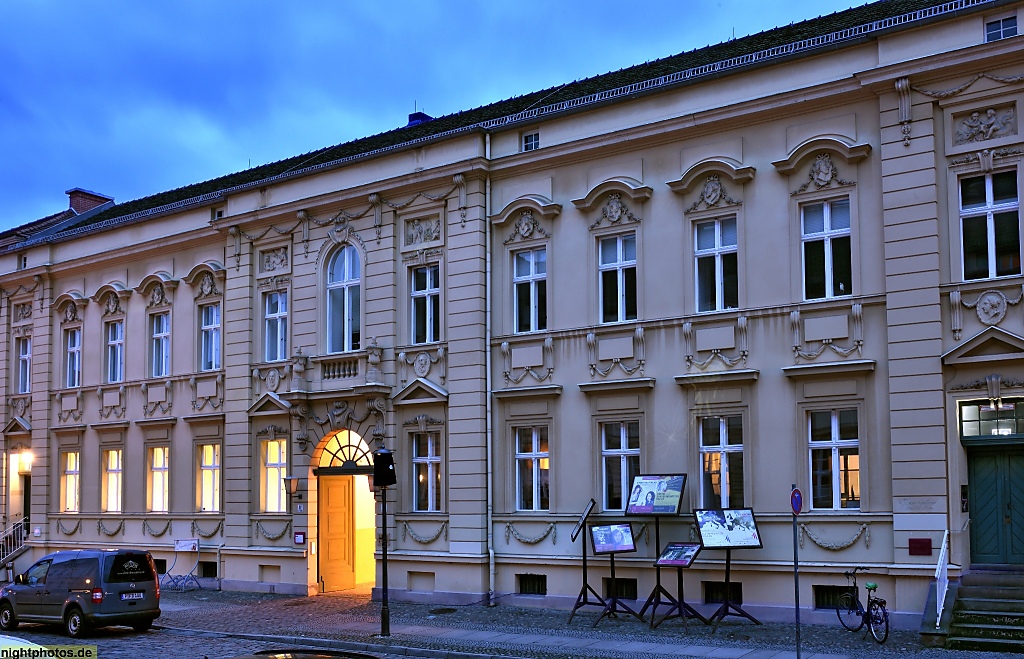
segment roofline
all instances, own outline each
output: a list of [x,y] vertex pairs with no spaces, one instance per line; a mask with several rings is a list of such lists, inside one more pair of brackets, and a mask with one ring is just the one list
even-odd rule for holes
[[929,23],[959,12],[986,5],[997,6],[1011,4],[1017,0],[953,0],[941,4],[778,46],[675,72],[647,80],[569,100],[479,122],[300,169],[290,170],[267,178],[245,183],[148,209],[59,233],[33,238],[9,247],[8,251],[30,247],[43,242],[58,242],[140,220],[199,205],[204,205],[233,193],[265,186],[341,166],[380,155],[416,147],[474,131],[492,132],[532,121],[540,117],[558,116],[596,108],[622,98],[651,94],[723,75],[777,63],[803,55],[862,42],[899,29],[911,23]]

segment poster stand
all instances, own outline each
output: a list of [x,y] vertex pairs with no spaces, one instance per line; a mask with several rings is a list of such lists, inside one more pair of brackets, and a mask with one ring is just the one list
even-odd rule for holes
[[[586,537],[581,541],[582,549],[582,586],[567,622],[571,622],[577,610],[585,606],[600,606],[607,609],[607,602],[590,585],[588,579],[588,555]],[[586,507],[571,535],[571,541],[575,542],[589,515],[596,503],[593,497]],[[596,601],[588,599],[591,594],[595,597]]]
[[[671,542],[660,550],[658,559],[654,563],[656,571],[656,587],[647,603],[652,605],[650,627],[654,629],[667,619],[679,617],[683,620],[684,630],[688,631],[687,618],[695,618],[707,625],[709,620],[684,601],[684,583],[682,570],[690,566],[701,549],[700,544]],[[678,600],[661,586],[660,571],[662,567],[676,567]],[[670,605],[668,611],[659,618],[657,614],[657,608],[664,604]],[[665,594],[664,600],[660,595]]]
[[724,599],[719,608],[708,618],[708,622],[714,622],[712,633],[716,633],[718,625],[725,616],[732,615],[745,617],[756,624],[761,625],[762,623],[750,614],[743,610],[741,606],[730,599],[730,589],[731,549],[726,549],[726,558],[724,592]]
[[616,617],[616,613],[628,613],[636,617],[642,621],[643,619],[638,613],[633,610],[618,597],[616,584],[615,567],[615,552],[609,553],[610,563],[610,570],[609,574],[611,586],[612,594],[605,602],[604,610],[595,622],[593,628],[605,617]]
[[[651,627],[655,628],[654,621],[655,611],[660,604],[668,603],[673,605],[678,603],[677,601],[661,583],[660,566],[656,565],[656,580],[655,585],[645,603],[638,613],[641,619],[650,607],[652,610]],[[655,551],[660,555],[662,548],[660,540],[660,516],[654,516],[655,526]],[[663,594],[666,599],[662,599]]]

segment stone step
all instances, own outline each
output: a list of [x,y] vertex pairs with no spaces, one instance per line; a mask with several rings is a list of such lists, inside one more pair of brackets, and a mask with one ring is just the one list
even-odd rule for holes
[[981,625],[992,624],[1010,627],[1018,627],[1024,630],[1024,611],[1004,611],[982,610],[960,609],[953,612],[952,625]]
[[999,598],[994,598],[958,597],[953,608],[954,612],[965,611],[970,611],[1004,613],[1024,613],[1024,601]]
[[1024,628],[992,623],[976,623],[964,624],[954,621],[949,630],[949,636],[960,638],[981,638],[1007,640],[1019,640],[1024,642]]
[[948,636],[945,648],[956,650],[966,650],[996,652],[1024,653],[1024,641],[1004,639],[992,639],[960,637]]
[[958,590],[957,594],[958,598],[977,598],[1000,599],[1024,601],[1024,588],[1019,588],[1007,586],[965,586],[961,585]]
[[1017,572],[995,571],[975,571],[967,574],[961,575],[960,580],[960,586],[979,586],[1002,587],[1011,587],[1024,588],[1024,573]]

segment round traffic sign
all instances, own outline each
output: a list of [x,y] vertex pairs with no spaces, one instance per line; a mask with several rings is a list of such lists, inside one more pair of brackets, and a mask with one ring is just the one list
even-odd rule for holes
[[791,504],[794,515],[800,515],[802,508],[802,493],[798,488],[794,488],[791,493]]

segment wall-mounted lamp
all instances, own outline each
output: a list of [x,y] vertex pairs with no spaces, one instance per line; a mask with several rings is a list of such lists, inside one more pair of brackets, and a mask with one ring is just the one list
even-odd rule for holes
[[22,474],[31,474],[31,470],[33,459],[33,455],[30,450],[27,449],[20,452],[18,456],[17,473]]
[[287,491],[298,500],[302,500],[302,495],[298,493],[299,482],[300,478],[295,476],[285,476],[283,479],[286,485]]

